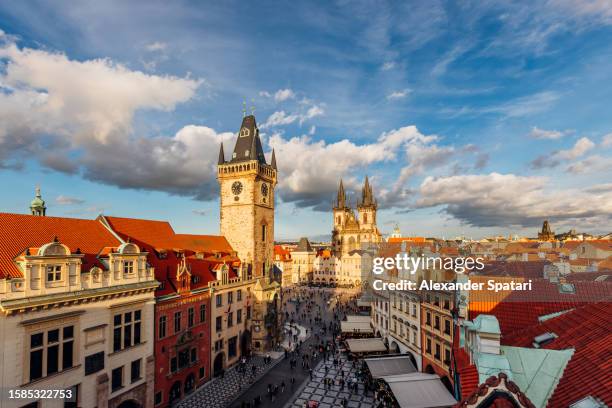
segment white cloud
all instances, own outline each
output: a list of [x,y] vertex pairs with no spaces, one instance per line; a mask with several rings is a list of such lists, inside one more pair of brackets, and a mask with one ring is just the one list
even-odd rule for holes
[[393,70],[392,69],[396,67],[396,62],[392,61],[388,61],[382,64],[381,69],[383,71]]
[[[328,144],[324,141],[315,141],[307,135],[285,139],[279,134],[275,134],[270,137],[270,146],[275,148],[279,167],[284,177],[279,181],[280,193],[283,201],[292,201],[302,207],[314,206],[318,209],[327,209],[340,177],[351,173],[356,169],[375,163],[396,160],[398,153],[403,154],[411,143],[423,143],[435,137],[422,135],[415,126],[408,126],[382,134],[375,143],[365,144],[356,144],[347,139]],[[358,183],[352,179],[345,179],[346,185],[356,187]]]
[[575,162],[569,165],[566,169],[567,173],[577,174],[581,174],[599,172],[603,172],[609,174],[612,172],[612,157],[605,157],[598,155],[592,155],[587,157],[582,160]]
[[192,213],[196,215],[202,216],[206,216],[207,215],[207,211],[205,210],[199,209],[196,209],[192,210]]
[[61,195],[59,195],[55,200],[57,204],[64,205],[69,205],[82,204],[86,201],[78,198]]
[[288,89],[279,89],[274,95],[274,100],[277,102],[281,102],[289,99],[293,99],[295,97],[295,93],[290,89],[286,88]]
[[567,133],[561,131],[540,129],[540,128],[534,126],[530,131],[529,136],[536,139],[541,139],[554,140],[559,139]]
[[604,147],[608,147],[612,146],[612,133],[611,133],[604,135],[601,142],[601,146]]
[[595,147],[595,143],[586,137],[582,137],[576,142],[572,148],[565,150],[561,150],[545,155],[541,155],[531,162],[531,167],[535,169],[546,168],[552,168],[558,166],[560,163],[574,160],[582,156]]
[[584,155],[587,152],[592,149],[595,145],[591,140],[586,137],[581,137],[575,144],[571,149],[558,151],[554,156],[556,159],[563,160],[573,160]]
[[158,51],[163,51],[167,48],[167,44],[163,42],[156,41],[145,46],[146,50],[151,52]]
[[323,108],[319,105],[313,105],[308,108],[305,113],[300,113],[288,114],[283,110],[272,113],[268,118],[261,126],[262,129],[279,126],[283,126],[291,124],[297,121],[301,125],[306,121],[315,117],[323,115],[325,112]]
[[442,206],[445,211],[459,220],[473,226],[481,227],[500,226],[529,226],[538,225],[543,219],[588,221],[594,219],[609,220],[612,215],[612,191],[596,192],[589,190],[566,189],[562,190],[548,190],[546,184],[548,179],[540,177],[526,177],[509,174],[492,173],[481,175],[462,175],[438,178],[428,177],[423,181],[419,189],[420,196],[415,203],[418,208]]
[[389,94],[385,97],[389,100],[395,100],[402,99],[406,97],[407,97],[411,90],[407,89],[402,89],[404,90],[400,90],[394,91]]
[[259,94],[259,96],[267,98],[269,98],[273,96],[267,91],[260,91]]

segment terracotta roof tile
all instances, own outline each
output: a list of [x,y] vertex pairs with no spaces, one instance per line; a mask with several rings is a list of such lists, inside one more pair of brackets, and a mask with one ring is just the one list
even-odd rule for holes
[[541,347],[548,349],[559,350],[573,348],[575,352],[567,365],[559,382],[547,404],[551,408],[555,407],[568,406],[588,395],[596,397],[605,402],[608,406],[612,405],[612,379],[609,375],[612,369],[612,353],[609,348],[612,343],[612,333],[610,329],[612,325],[612,316],[610,312],[612,305],[612,295],[604,301],[586,304],[560,316],[552,318],[502,337],[502,342],[507,345],[525,347],[531,347],[535,337],[547,332],[554,332],[558,337]]
[[46,217],[18,214],[0,213],[0,279],[22,277],[22,273],[15,263],[14,258],[24,252],[27,248],[38,247],[53,241],[54,237],[58,238],[61,243],[69,247],[72,252],[76,252],[77,248],[84,254],[83,264],[83,270],[87,271],[94,265],[104,268],[97,258],[99,253],[105,256],[104,247],[116,248],[120,243],[105,227],[95,220],[91,220],[57,217]]

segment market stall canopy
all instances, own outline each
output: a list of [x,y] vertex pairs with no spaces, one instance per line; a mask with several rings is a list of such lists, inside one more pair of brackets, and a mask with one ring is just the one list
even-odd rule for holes
[[364,360],[371,374],[372,378],[376,379],[388,376],[392,376],[417,372],[417,371],[412,362],[410,356],[397,356],[393,357],[389,357],[369,358]]
[[368,319],[368,322],[361,322],[341,321],[341,331],[344,333],[374,333]]
[[356,315],[347,315],[346,317],[346,321],[349,322],[358,322],[367,323],[369,324],[371,320],[370,316]]
[[396,400],[401,408],[433,408],[450,407],[454,406],[457,402],[442,383],[437,375],[415,372],[415,373],[383,377],[383,379],[389,386]]
[[348,349],[351,353],[364,353],[383,352],[387,351],[386,346],[380,338],[366,338],[364,339],[350,339],[346,340],[346,342]]

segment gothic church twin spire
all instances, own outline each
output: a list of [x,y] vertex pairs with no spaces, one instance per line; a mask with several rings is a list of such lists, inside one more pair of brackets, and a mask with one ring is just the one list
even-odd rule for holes
[[[358,207],[377,207],[377,203],[374,197],[372,187],[369,182],[368,176],[366,176],[364,185],[362,188],[362,195],[361,200],[358,204]],[[343,180],[341,178],[337,194],[337,200],[336,198],[335,208],[349,208],[347,197],[343,184]]]

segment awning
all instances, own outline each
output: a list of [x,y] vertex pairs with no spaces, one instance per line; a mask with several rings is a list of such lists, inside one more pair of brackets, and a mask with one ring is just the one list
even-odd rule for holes
[[346,340],[348,350],[352,353],[364,353],[379,352],[383,352],[387,351],[386,346],[380,338],[366,338],[364,339],[350,339]]
[[371,317],[369,316],[357,315],[347,315],[346,317],[346,321],[349,322],[358,322],[367,323],[369,324],[371,320]]
[[357,322],[341,321],[341,331],[344,333],[373,333],[373,330],[369,322]]
[[412,362],[410,356],[394,356],[396,357],[391,357],[369,358],[365,360],[371,375],[375,379],[382,378],[382,377],[413,373],[417,371]]
[[371,303],[368,301],[363,300],[359,299],[358,301],[357,299],[357,306],[360,307],[371,307]]
[[431,408],[450,407],[454,406],[457,402],[442,383],[437,375],[414,372],[416,373],[382,377],[389,386],[401,408]]

